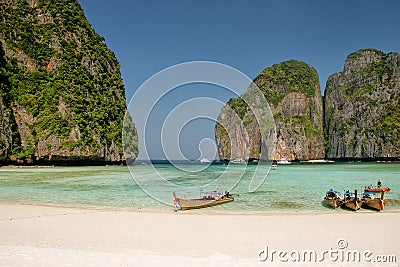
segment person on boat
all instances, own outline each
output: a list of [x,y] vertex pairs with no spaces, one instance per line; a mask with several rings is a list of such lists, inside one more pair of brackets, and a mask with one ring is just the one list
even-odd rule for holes
[[345,193],[345,200],[350,200],[350,197],[349,190],[346,190]]
[[173,202],[174,206],[174,210],[177,211],[181,209],[182,208],[178,205],[180,204],[178,203],[176,198],[174,198]]
[[382,181],[378,180],[377,185],[378,188],[381,188],[382,183],[380,182]]
[[225,191],[225,197],[228,198],[230,197],[230,195],[229,191]]

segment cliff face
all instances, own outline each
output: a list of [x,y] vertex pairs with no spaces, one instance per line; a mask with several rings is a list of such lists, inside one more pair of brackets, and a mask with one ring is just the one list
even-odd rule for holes
[[[0,104],[0,160],[5,161],[31,162],[36,161],[84,161],[88,163],[92,161],[119,162],[123,160],[122,137],[122,129],[126,107],[125,92],[119,69],[119,64],[114,54],[107,48],[103,38],[92,29],[77,1],[73,0],[52,1],[48,0],[1,0],[0,5],[1,18],[0,25],[0,77],[1,81]],[[133,132],[131,142],[137,151],[137,137],[133,123],[129,121],[128,126]]]
[[347,57],[343,71],[332,75],[328,79],[325,91],[325,135],[327,146],[327,158],[369,158],[400,157],[400,97],[399,93],[400,87],[400,55],[396,53],[385,54],[373,49],[363,49],[351,54]]
[[0,160],[5,160],[8,156],[8,151],[12,150],[13,143],[13,139],[16,139],[16,136],[13,136],[13,130],[15,130],[15,121],[12,115],[12,110],[11,112],[8,96],[6,93],[8,88],[10,87],[10,83],[7,76],[6,77],[5,68],[6,62],[4,58],[4,51],[0,44]]
[[[261,90],[270,105],[275,121],[276,127],[277,143],[273,159],[277,160],[283,157],[293,160],[304,160],[324,158],[323,121],[323,102],[319,85],[318,76],[315,70],[305,63],[292,60],[274,65],[264,70],[255,78],[254,82]],[[216,138],[221,159],[228,160],[240,157],[247,159],[260,159],[260,152],[261,142],[259,130],[251,111],[240,97],[229,101],[222,111],[216,126]],[[242,125],[237,125],[228,114],[227,110],[232,108],[242,120]],[[228,133],[222,126],[223,124],[227,130],[233,128],[235,134],[230,134],[232,140],[229,140]],[[244,153],[246,147],[249,151],[248,155]]]

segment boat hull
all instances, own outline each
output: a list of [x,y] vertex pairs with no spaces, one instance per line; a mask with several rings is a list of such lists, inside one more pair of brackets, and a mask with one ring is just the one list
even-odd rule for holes
[[384,209],[386,204],[387,204],[387,200],[383,200],[379,198],[375,199],[372,199],[364,200],[362,204],[363,208],[367,208],[376,210],[380,211]]
[[181,210],[199,209],[223,204],[231,202],[235,199],[233,198],[224,198],[216,200],[216,199],[209,200],[197,199],[179,199],[178,197],[177,202]]
[[342,203],[341,207],[342,207],[352,210],[356,211],[360,209],[362,204],[361,202],[357,200],[351,199],[352,200],[348,200]]
[[325,206],[330,207],[335,209],[339,207],[341,204],[341,200],[339,199],[324,199],[323,202]]

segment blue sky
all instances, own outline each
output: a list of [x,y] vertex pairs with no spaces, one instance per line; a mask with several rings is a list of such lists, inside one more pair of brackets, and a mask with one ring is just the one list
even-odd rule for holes
[[[164,1],[78,0],[85,12],[87,18],[97,32],[104,37],[108,46],[116,55],[120,63],[128,102],[138,87],[151,76],[167,67],[180,63],[196,60],[214,61],[229,65],[239,70],[251,78],[255,78],[264,68],[283,61],[293,59],[304,61],[316,69],[320,77],[322,92],[329,75],[342,70],[347,55],[362,48],[375,48],[384,52],[400,52],[400,1],[394,0],[384,1],[346,1],[342,0],[328,1],[318,0],[301,1],[297,0],[269,1]],[[166,97],[157,109],[160,115],[151,125],[154,142],[151,152],[153,158],[164,158],[158,142],[157,133],[160,129],[160,124],[168,111],[178,102],[196,96],[208,96],[225,102],[233,95],[226,90],[218,90],[213,87],[187,86],[186,90],[176,91],[174,97]],[[184,131],[182,138],[182,150],[188,158],[196,158],[200,156],[197,146],[199,140],[209,137],[213,139],[213,121],[198,121]]]

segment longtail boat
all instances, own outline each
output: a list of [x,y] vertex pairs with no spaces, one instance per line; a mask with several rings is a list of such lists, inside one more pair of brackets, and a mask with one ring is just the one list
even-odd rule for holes
[[[381,184],[379,180],[378,182],[378,186],[376,187],[369,186],[364,188],[364,193],[362,199],[362,206],[365,208],[369,208],[380,211],[384,209],[385,205],[387,204],[387,200],[384,197],[385,192],[390,192],[391,189],[387,187],[385,188],[380,188]],[[380,197],[379,195],[380,192]]]
[[336,191],[332,189],[331,189],[327,191],[326,190],[326,194],[324,198],[323,202],[325,206],[331,207],[335,209],[341,205],[342,204],[342,200],[339,195],[339,192]]
[[231,202],[235,199],[227,192],[224,194],[221,193],[216,191],[212,191],[210,192],[201,194],[201,197],[197,199],[186,199],[178,198],[175,193],[173,193],[174,199],[174,209],[177,210],[185,210],[205,208]]
[[386,200],[381,197],[377,197],[377,193],[375,192],[364,192],[363,195],[361,202],[362,200],[362,207],[364,208],[368,208],[380,211],[383,210],[387,202],[387,200]]
[[344,194],[344,197],[341,207],[343,207],[356,211],[360,209],[362,204],[360,200],[358,199],[357,194],[357,190],[353,191],[355,192],[346,191]]

